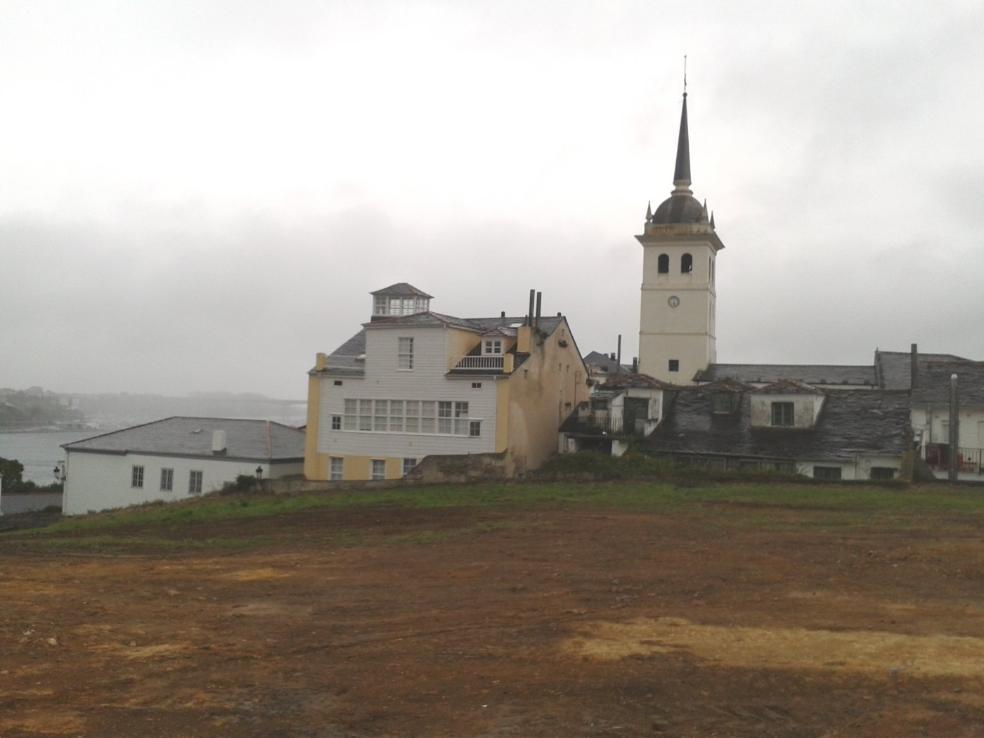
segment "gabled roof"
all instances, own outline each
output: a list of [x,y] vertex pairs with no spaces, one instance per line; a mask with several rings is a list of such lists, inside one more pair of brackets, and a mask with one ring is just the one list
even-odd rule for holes
[[[98,452],[117,454],[138,453],[173,456],[223,458],[267,462],[300,461],[304,456],[305,432],[276,422],[250,419],[208,418],[176,416],[84,439],[63,445],[67,451]],[[226,453],[212,454],[212,437],[215,430],[226,431]]]
[[803,382],[789,379],[782,379],[759,388],[753,389],[752,392],[756,394],[799,394],[822,395],[824,393],[816,387]]
[[613,374],[619,371],[631,371],[631,365],[619,365],[617,361],[606,354],[597,351],[593,351],[585,355],[582,359],[586,366],[591,367],[595,367],[605,372]]
[[611,375],[605,378],[604,382],[600,385],[599,390],[617,390],[635,388],[658,389],[667,389],[674,388],[674,385],[660,380],[645,374],[626,372],[620,372]]
[[928,361],[919,365],[916,386],[911,390],[912,404],[916,406],[949,407],[950,376],[956,374],[958,378],[958,403],[961,408],[976,407],[984,407],[984,362],[956,361]]
[[[447,327],[471,331],[483,335],[497,330],[511,336],[515,334],[514,325],[523,323],[525,317],[512,317],[506,316],[470,318],[460,318],[432,312],[425,312],[402,316],[377,316],[370,322],[363,325],[362,329],[329,354],[327,367],[323,370],[327,373],[341,375],[360,376],[364,374],[366,345],[366,330],[388,327]],[[562,315],[539,318],[539,329],[550,336],[565,319]],[[526,356],[517,354],[516,368]]]
[[[885,389],[911,389],[911,352],[875,351],[875,364],[881,386]],[[949,354],[925,353],[919,352],[917,356],[917,367],[923,367],[930,362],[968,362],[965,358]]]
[[384,288],[369,293],[374,296],[378,295],[397,296],[403,297],[407,296],[422,297],[430,299],[434,296],[428,294],[406,282],[398,282]]
[[646,443],[651,450],[677,453],[708,454],[808,461],[849,460],[856,454],[898,456],[911,448],[912,438],[908,392],[869,390],[829,390],[816,425],[809,429],[752,428],[750,422],[750,394],[743,394],[738,412],[732,415],[715,415],[712,406],[712,394],[696,388],[680,390],[666,409],[666,417]]
[[724,392],[739,393],[750,391],[755,388],[751,386],[729,378],[725,378],[697,386],[697,390],[701,392],[714,393]]
[[726,378],[749,384],[767,384],[784,379],[788,379],[821,386],[840,385],[877,386],[874,365],[803,365],[761,364],[711,364],[704,370],[698,371],[694,378],[695,382],[710,382]]

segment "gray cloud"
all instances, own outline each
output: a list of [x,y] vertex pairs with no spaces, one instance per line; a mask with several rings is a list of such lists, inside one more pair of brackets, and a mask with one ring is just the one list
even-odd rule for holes
[[979,3],[883,4],[707,4],[691,17],[671,17],[646,3],[285,3],[89,3],[83,6],[10,2],[0,32],[0,82],[12,113],[0,123],[1,386],[41,385],[71,391],[183,391],[226,389],[302,398],[314,352],[334,349],[368,317],[370,289],[408,280],[435,295],[434,309],[464,315],[523,312],[529,287],[544,291],[545,309],[569,314],[581,350],[613,350],[621,332],[626,357],[635,353],[642,254],[635,240],[646,206],[668,195],[679,111],[680,56],[691,55],[691,135],[696,195],[708,198],[726,245],[718,268],[719,356],[721,361],[868,362],[874,348],[922,347],[984,359],[979,276],[984,270],[980,200],[984,194],[984,107],[971,92],[984,70],[977,34],[984,17]]

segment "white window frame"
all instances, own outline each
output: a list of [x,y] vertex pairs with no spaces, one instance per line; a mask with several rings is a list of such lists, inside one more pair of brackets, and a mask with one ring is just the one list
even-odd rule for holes
[[468,401],[436,400],[388,400],[361,398],[349,398],[344,400],[344,412],[342,416],[332,415],[333,427],[336,419],[341,418],[342,430],[349,431],[380,433],[400,433],[434,435],[472,436],[472,423],[481,422],[482,418],[472,418],[469,413],[470,405]]
[[162,468],[160,478],[160,491],[173,491],[173,484],[174,468]]
[[397,368],[400,371],[412,371],[414,367],[414,340],[412,336],[410,337],[398,337]]
[[501,339],[485,339],[483,342],[483,355],[497,356],[502,355],[502,343]]
[[377,481],[385,480],[385,469],[386,463],[384,459],[372,459],[370,463],[370,480]]
[[144,484],[144,465],[133,465],[131,469],[131,488],[143,488]]
[[344,457],[330,457],[329,468],[329,481],[341,481],[344,477]]
[[[789,428],[795,426],[795,404],[791,401],[772,401],[770,405],[770,423],[771,427]],[[786,414],[787,407],[789,412],[788,422],[780,422],[776,422],[778,414],[780,421],[787,421]]]
[[358,400],[354,399],[344,399],[344,409],[342,429],[346,431],[355,431],[358,426],[357,418],[358,414]]
[[203,481],[204,475],[202,470],[191,470],[189,473],[189,481],[188,490],[189,494],[196,495],[202,494],[203,486]]
[[418,463],[418,459],[411,457],[407,457],[403,459],[403,465],[402,469],[404,478],[406,477]]
[[342,430],[342,416],[334,413],[331,417],[331,430]]

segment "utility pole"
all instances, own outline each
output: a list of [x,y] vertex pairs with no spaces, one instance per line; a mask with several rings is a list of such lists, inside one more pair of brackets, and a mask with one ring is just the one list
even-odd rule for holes
[[948,438],[948,480],[952,482],[957,481],[959,468],[959,408],[958,375],[954,373],[950,378]]

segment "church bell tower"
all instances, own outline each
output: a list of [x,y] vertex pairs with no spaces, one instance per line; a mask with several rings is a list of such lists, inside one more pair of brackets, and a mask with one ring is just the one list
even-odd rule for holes
[[718,252],[725,246],[716,234],[713,214],[709,216],[705,200],[703,204],[692,195],[687,110],[687,93],[684,92],[672,194],[654,211],[647,207],[644,233],[636,237],[643,248],[643,273],[639,345],[639,371],[673,384],[690,384],[696,373],[716,361],[715,318],[715,264]]

